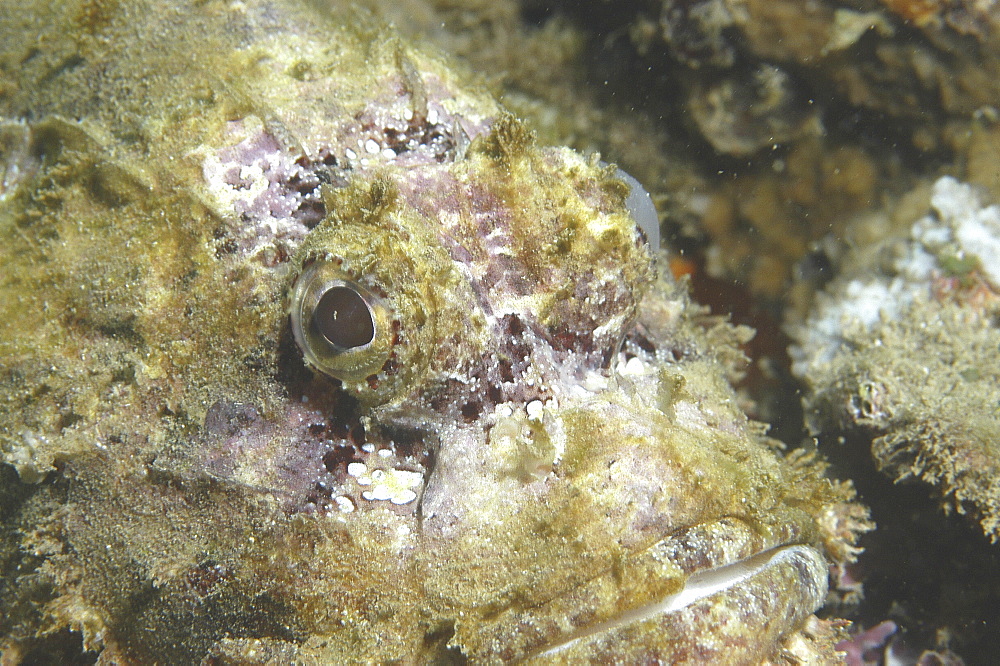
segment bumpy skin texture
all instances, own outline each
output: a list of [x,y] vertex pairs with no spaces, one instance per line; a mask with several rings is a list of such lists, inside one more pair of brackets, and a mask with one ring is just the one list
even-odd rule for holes
[[[830,483],[810,455],[778,456],[738,407],[727,380],[748,332],[709,319],[688,303],[683,287],[665,281],[624,206],[627,189],[609,168],[568,150],[536,146],[528,130],[437,58],[403,42],[359,12],[270,3],[84,4],[57,14],[5,5],[0,102],[5,150],[0,291],[0,432],[5,469],[0,630],[5,661],[51,656],[60,633],[72,629],[107,663],[387,662],[619,659],[748,663],[786,655],[833,655],[822,630],[794,633],[825,598],[828,562],[852,559],[854,537],[866,524],[847,486]],[[306,365],[289,329],[299,281],[316,265],[332,265],[385,308],[374,341],[342,382]],[[669,613],[634,614],[684,587],[689,575],[743,561],[760,565],[738,582]]]

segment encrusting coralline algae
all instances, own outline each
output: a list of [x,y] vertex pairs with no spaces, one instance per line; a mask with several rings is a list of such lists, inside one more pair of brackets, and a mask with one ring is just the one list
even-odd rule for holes
[[784,455],[740,409],[728,382],[749,332],[706,316],[672,280],[627,207],[636,186],[597,159],[537,143],[530,130],[441,57],[406,41],[358,9],[279,2],[68,4],[54,14],[40,7],[6,5],[2,36],[4,145],[0,298],[0,429],[4,466],[0,543],[0,646],[5,664],[56,658],[75,639],[107,663],[291,663],[604,660],[745,663],[773,660],[834,661],[838,623],[811,616],[826,600],[829,567],[854,560],[856,535],[871,526],[848,484],[830,482],[814,453]]

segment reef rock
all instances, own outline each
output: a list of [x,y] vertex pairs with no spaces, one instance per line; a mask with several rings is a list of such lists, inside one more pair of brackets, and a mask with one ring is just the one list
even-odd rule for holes
[[[1000,374],[1000,333],[996,326],[1000,291],[1000,205],[986,205],[976,189],[951,177],[942,177],[932,186],[928,213],[910,221],[904,236],[885,232],[883,241],[857,250],[847,257],[840,277],[828,286],[805,321],[791,328],[799,344],[792,348],[794,370],[812,389],[805,402],[815,432],[857,428],[872,438],[872,453],[880,468],[897,481],[914,477],[935,485],[945,507],[973,515],[993,542],[1000,538],[1000,426],[995,413],[1000,398],[995,378]],[[874,219],[859,222],[859,226],[887,229],[891,223]],[[919,189],[910,199],[927,199]]]

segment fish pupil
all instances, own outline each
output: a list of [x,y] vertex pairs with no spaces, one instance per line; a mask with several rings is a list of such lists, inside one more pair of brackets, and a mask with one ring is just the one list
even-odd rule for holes
[[371,343],[375,336],[375,322],[370,308],[359,292],[349,286],[337,285],[326,290],[317,304],[312,317],[312,322],[318,332],[334,347],[343,350],[365,346]]

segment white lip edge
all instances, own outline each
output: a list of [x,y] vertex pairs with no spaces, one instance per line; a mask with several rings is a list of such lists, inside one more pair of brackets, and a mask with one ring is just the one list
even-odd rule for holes
[[736,562],[696,572],[689,577],[680,591],[666,596],[658,601],[629,610],[612,619],[583,628],[567,635],[559,642],[531,655],[527,659],[551,656],[593,636],[664,614],[675,612],[717,593],[728,589],[758,574],[767,568],[800,555],[810,560],[823,557],[814,547],[806,545],[791,545],[773,548]]

